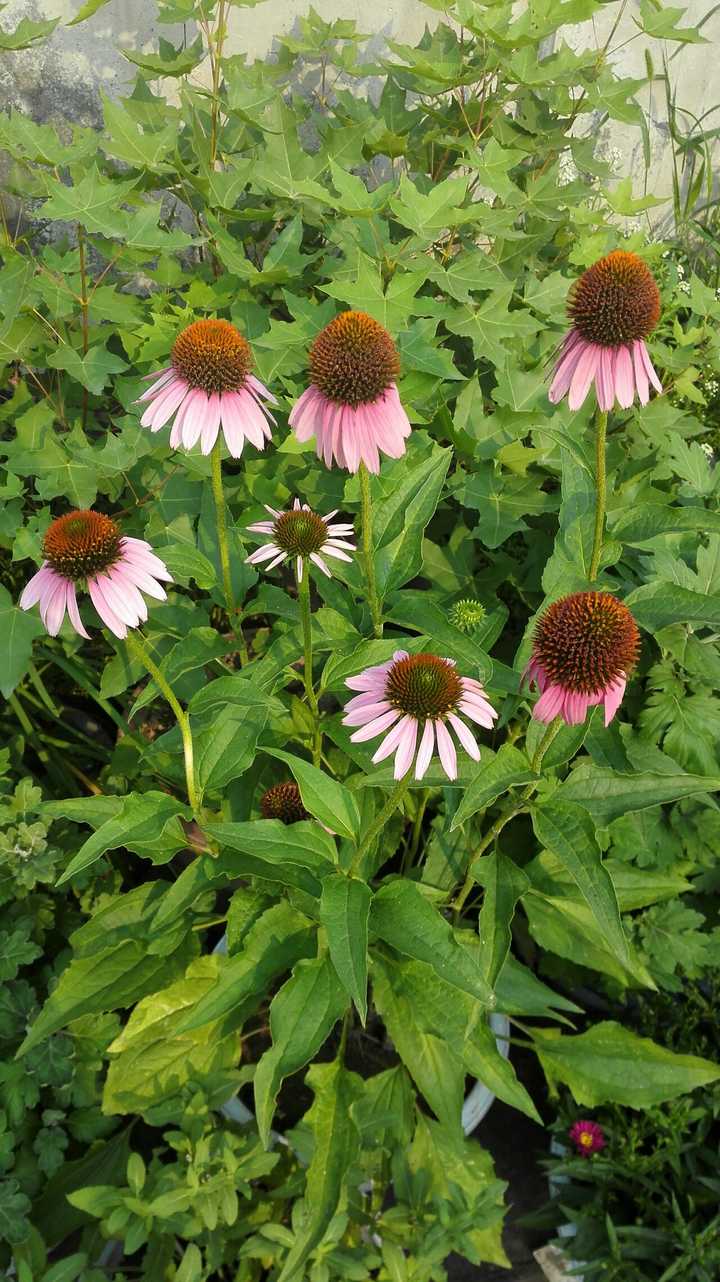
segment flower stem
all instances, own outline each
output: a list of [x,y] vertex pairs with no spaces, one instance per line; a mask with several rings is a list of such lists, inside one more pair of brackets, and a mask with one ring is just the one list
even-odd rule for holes
[[172,709],[181,733],[183,744],[187,795],[194,816],[198,818],[201,812],[200,800],[195,777],[193,744],[189,718],[178,701],[172,689],[147,649],[144,639],[138,632],[130,631],[127,636],[126,642],[129,652],[143,664],[158,686]]
[[297,588],[303,635],[303,677],[307,700],[315,723],[313,739],[313,764],[320,766],[322,747],[322,733],[320,727],[319,707],[313,681],[312,621],[311,613],[309,567],[305,563],[301,577],[296,571]]
[[594,582],[597,576],[599,563],[602,549],[606,502],[606,462],[605,458],[606,436],[608,413],[598,409],[596,417],[596,503],[593,548],[589,573],[589,582]]
[[369,473],[365,464],[361,461],[359,469],[361,500],[362,549],[374,635],[380,639],[383,634],[382,611],[378,596],[373,549],[372,512]]
[[[457,921],[475,881],[473,867],[477,861],[496,840],[504,828],[515,816],[523,811],[537,787],[537,782],[531,782],[511,803],[508,809],[498,817],[481,842],[470,861],[464,883],[453,904],[454,920]],[[562,726],[562,718],[557,716],[547,727],[531,761],[531,768],[534,773],[539,773],[544,756]]]
[[248,653],[242,630],[242,624],[239,609],[236,603],[232,583],[225,503],[222,480],[221,448],[219,438],[211,452],[211,469],[212,485],[216,515],[216,528],[225,599],[231,626],[238,637],[241,661],[244,665],[248,660]]
[[382,829],[401,803],[410,785],[411,769],[397,782],[387,801],[373,821],[364,836],[354,856],[348,872],[349,877],[357,875],[365,855]]

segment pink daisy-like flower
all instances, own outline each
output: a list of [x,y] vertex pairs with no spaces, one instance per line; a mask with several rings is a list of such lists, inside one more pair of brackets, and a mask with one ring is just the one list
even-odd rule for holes
[[603,411],[612,410],[616,400],[623,409],[632,405],[636,395],[643,406],[648,402],[650,385],[662,393],[662,385],[652,364],[645,342],[660,318],[660,296],[655,280],[644,262],[635,254],[619,250],[611,253],[590,267],[571,287],[567,310],[573,325],[561,344],[549,392],[550,401],[557,404],[567,393],[570,410],[577,410],[583,404],[594,380],[599,408]]
[[576,1147],[578,1154],[584,1158],[588,1158],[605,1147],[607,1142],[602,1127],[598,1124],[589,1120],[578,1120],[570,1127],[568,1133],[570,1138]]
[[115,522],[105,515],[91,510],[79,510],[63,515],[52,522],[44,537],[42,566],[26,585],[19,602],[21,608],[27,610],[38,603],[43,623],[50,635],[57,636],[67,611],[72,626],[79,635],[89,638],[79,614],[76,592],[79,584],[84,580],[93,605],[103,622],[117,638],[126,638],[128,628],[135,628],[149,616],[142,592],[161,601],[167,598],[160,581],[172,582],[172,576],[145,540],[122,536]]
[[340,466],[355,474],[362,462],[372,474],[380,471],[380,451],[392,459],[404,455],[411,426],[400,400],[395,381],[401,369],[397,349],[387,331],[371,317],[360,311],[346,311],[334,318],[316,338],[309,354],[311,384],[300,397],[291,411],[289,422],[300,442],[306,442],[315,436],[317,456],[330,468],[334,460]]
[[456,748],[449,728],[453,730],[461,745],[473,760],[480,760],[480,750],[471,730],[459,714],[488,729],[492,729],[497,713],[488,701],[482,686],[477,680],[458,676],[454,660],[425,653],[411,655],[399,649],[388,662],[368,668],[345,682],[350,689],[360,691],[346,706],[343,724],[361,727],[351,735],[352,742],[363,742],[384,734],[383,740],[372,759],[375,764],[395,753],[394,776],[398,780],[406,774],[415,758],[415,779],[424,778],[436,747],[445,774],[453,781],[457,776]]
[[537,721],[549,723],[558,715],[569,725],[582,724],[589,708],[603,702],[605,725],[609,725],[622,701],[628,677],[637,662],[640,640],[637,626],[628,608],[610,593],[589,591],[569,595],[552,604],[538,621],[534,634],[532,656],[524,671],[522,680],[536,685],[541,694],[531,713]]
[[268,421],[275,422],[265,403],[277,404],[276,397],[251,373],[252,353],[248,343],[230,322],[220,319],[203,319],[191,324],[179,334],[173,346],[170,365],[145,377],[155,380],[138,400],[150,402],[141,417],[141,424],[156,433],[175,415],[170,437],[170,446],[190,449],[199,441],[202,454],[208,455],[216,443],[221,426],[228,450],[233,457],[240,458],[246,438],[261,451],[272,436]]
[[331,572],[323,558],[328,557],[350,562],[352,558],[346,553],[355,551],[355,545],[347,540],[354,530],[351,523],[329,523],[336,514],[336,510],[322,517],[312,511],[309,506],[296,499],[291,511],[277,511],[265,505],[274,520],[257,522],[247,527],[251,531],[267,535],[271,539],[246,558],[247,563],[257,565],[265,563],[265,569],[269,570],[286,560],[295,558],[298,579],[303,580],[304,562],[307,558],[331,578]]

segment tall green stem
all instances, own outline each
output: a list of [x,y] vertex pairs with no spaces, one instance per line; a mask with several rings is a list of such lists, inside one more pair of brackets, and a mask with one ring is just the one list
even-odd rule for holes
[[232,582],[225,502],[222,479],[221,447],[219,438],[211,452],[211,469],[212,485],[216,517],[216,528],[225,599],[231,626],[238,638],[241,662],[246,663],[248,659],[248,653],[242,630],[242,620],[235,599]]
[[126,642],[129,652],[143,664],[156,683],[168,702],[175,716],[182,736],[187,793],[189,802],[194,815],[198,818],[201,809],[195,774],[193,744],[189,718],[181,706],[168,682],[151,656],[141,635],[134,631],[129,631]]
[[[475,881],[473,866],[488,848],[492,846],[504,828],[514,817],[525,809],[537,786],[536,782],[531,782],[514,800],[510,800],[509,807],[497,819],[485,835],[470,861],[467,874],[463,885],[453,904],[454,918],[458,918]],[[535,773],[539,773],[544,756],[562,726],[562,718],[556,717],[547,727],[531,761],[531,768]]]
[[348,875],[353,876],[357,874],[366,853],[389,819],[401,803],[410,785],[411,770],[409,770],[396,784],[387,801],[368,829],[352,861]]
[[594,582],[597,576],[602,549],[606,503],[606,463],[605,458],[607,425],[608,413],[598,409],[596,417],[596,503],[593,547],[589,575],[589,582]]
[[303,637],[303,677],[307,700],[315,723],[313,741],[313,762],[318,767],[321,759],[322,739],[320,725],[318,700],[314,689],[313,674],[312,624],[310,594],[310,582],[308,564],[303,565],[302,577],[296,573],[297,587]]
[[381,638],[383,634],[382,612],[378,596],[373,548],[372,512],[370,486],[370,478],[366,465],[361,461],[359,468],[359,476],[361,496],[361,517],[362,551],[368,591],[368,597],[373,624],[374,637]]

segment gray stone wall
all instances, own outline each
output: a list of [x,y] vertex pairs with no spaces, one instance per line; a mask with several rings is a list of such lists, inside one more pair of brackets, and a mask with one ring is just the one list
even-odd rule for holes
[[[92,125],[100,122],[99,90],[119,96],[133,80],[134,68],[121,56],[121,47],[155,49],[159,34],[179,45],[184,28],[158,24],[153,0],[112,0],[90,19],[75,28],[65,25],[78,9],[82,0],[11,0],[0,16],[0,25],[12,28],[21,17],[62,19],[50,39],[34,48],[16,53],[0,53],[0,105],[20,108],[38,120],[73,120]],[[630,0],[612,42],[614,67],[624,76],[641,78],[645,73],[645,49],[650,48],[656,71],[662,70],[664,52],[673,56],[669,66],[677,85],[677,103],[699,118],[720,100],[720,81],[715,73],[717,35],[720,31],[720,11],[703,28],[708,44],[681,46],[652,41],[639,32],[633,20],[638,11],[637,0]],[[416,0],[315,0],[315,8],[324,18],[355,18],[361,29],[379,40],[389,36],[410,43],[417,41],[426,23],[431,25],[442,16]],[[227,53],[246,53],[250,59],[266,57],[272,50],[274,36],[291,32],[299,17],[307,11],[308,0],[269,0],[253,9],[231,9]],[[648,189],[663,195],[671,189],[671,151],[663,85],[658,81],[644,93],[643,105],[648,115],[652,159]],[[606,153],[614,158],[618,175],[632,173],[636,192],[642,192],[645,169],[640,131],[614,123],[606,128],[603,142]],[[567,29],[567,41],[576,47],[604,45],[619,11],[614,3],[599,11],[594,23]],[[699,22],[707,10],[706,0],[690,0],[684,22]],[[709,126],[720,125],[719,111],[709,118]],[[196,72],[201,82],[206,76],[206,66]],[[660,210],[659,221],[666,221],[666,211]]]

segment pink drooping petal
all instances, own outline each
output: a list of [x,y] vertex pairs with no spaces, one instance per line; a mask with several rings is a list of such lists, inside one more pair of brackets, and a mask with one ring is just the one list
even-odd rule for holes
[[374,765],[376,764],[395,752],[404,734],[406,727],[414,721],[414,718],[406,714],[396,723],[386,736],[376,751],[372,759]]
[[643,405],[647,404],[649,399],[649,382],[648,377],[642,357],[641,342],[637,339],[632,346],[632,356],[635,380],[636,385],[640,402]]
[[38,603],[42,596],[44,591],[60,577],[46,562],[41,567],[26,584],[19,601],[20,608],[26,610]]
[[277,553],[278,549],[276,543],[267,543],[258,548],[246,558],[247,563],[252,564],[260,564],[273,558]]
[[56,636],[60,629],[66,612],[67,592],[69,581],[59,576],[58,581],[49,599],[46,603],[44,612],[41,607],[43,622],[50,636]]
[[586,341],[581,338],[577,331],[570,331],[563,342],[548,394],[551,403],[556,404],[567,394],[577,365],[585,346]]
[[457,779],[457,760],[455,747],[451,737],[442,719],[437,719],[435,723],[438,751],[443,769],[450,780]]
[[416,761],[415,777],[418,781],[424,778],[432,758],[434,747],[434,726],[432,720],[427,718],[421,739]]
[[183,446],[187,449],[193,448],[200,438],[208,415],[209,398],[203,390],[195,388],[191,391],[183,404],[181,432]]
[[139,621],[146,621],[148,617],[148,609],[143,597],[135,583],[131,568],[121,562],[106,571],[106,576],[117,591],[121,593],[129,609],[133,611]]
[[588,697],[579,692],[566,692],[565,696],[564,705],[561,711],[564,719],[568,725],[578,725],[583,723],[586,717],[588,708]]
[[159,431],[170,419],[184,399],[189,389],[184,379],[176,379],[168,382],[157,400],[153,402],[151,408],[154,412],[147,411],[143,416],[142,425],[149,426],[153,433]]
[[345,684],[348,688],[362,692],[368,691],[377,688],[384,689],[386,675],[395,660],[393,659],[382,664],[372,666],[353,676],[346,678]]
[[173,582],[172,577],[163,561],[150,550],[133,545],[136,541],[126,538],[121,541],[123,563],[140,570],[156,579],[167,582]]
[[254,397],[247,390],[243,389],[234,394],[236,407],[239,413],[245,435],[257,449],[263,450],[267,439],[271,437],[266,418]]
[[633,403],[635,390],[632,359],[630,351],[627,346],[623,344],[616,349],[615,356],[615,393],[618,401],[622,408],[630,408]]
[[124,586],[113,583],[107,572],[100,572],[95,577],[96,584],[106,602],[117,618],[130,627],[136,627],[140,621],[134,600]]
[[476,703],[465,699],[461,699],[458,704],[458,710],[477,724],[487,729],[493,729],[494,723],[494,717],[484,710]]
[[311,552],[309,559],[328,577],[332,577],[331,571],[321,556],[315,552]]
[[248,374],[245,379],[246,384],[259,399],[267,401],[271,404],[275,405],[279,404],[278,400],[260,380],[252,374]]
[[352,701],[347,705],[342,722],[345,725],[359,726],[368,723],[376,717],[391,710],[391,706],[385,698],[362,704],[358,707],[350,708]]
[[200,447],[202,455],[208,455],[217,441],[221,420],[221,395],[213,392],[208,398],[208,406],[200,436]]
[[153,371],[142,376],[142,381],[148,381],[175,372],[174,368],[172,365],[159,370]]
[[570,409],[574,411],[580,408],[586,399],[590,386],[594,379],[601,350],[597,344],[587,343],[584,348],[573,374],[570,384],[568,402]]
[[[375,737],[391,727],[397,721],[401,714],[397,709],[390,709],[364,724],[351,735],[351,742],[364,742]],[[352,725],[346,717],[342,723]]]
[[71,624],[77,633],[86,639],[90,639],[89,635],[85,629],[80,616],[77,602],[76,591],[76,587],[73,582],[69,582],[67,586],[67,595],[66,602],[68,615]]
[[601,348],[596,379],[596,385],[599,409],[608,413],[613,408],[615,397],[615,389],[613,373],[613,350],[607,346]]
[[604,695],[604,722],[606,727],[609,725],[616,713],[622,701],[625,692],[626,684],[626,678],[619,677],[610,685],[606,689]]
[[357,709],[366,708],[379,702],[385,702],[383,690],[385,690],[383,685],[380,695],[374,691],[370,691],[354,696],[348,702],[345,706],[345,713],[349,713]]
[[[176,372],[172,367],[169,370],[163,371],[152,385],[142,393],[135,403],[142,403],[155,398],[163,387],[176,377]],[[145,379],[154,378],[154,374],[144,376]]]
[[401,737],[396,753],[394,767],[394,777],[397,781],[406,775],[412,763],[416,746],[418,727],[418,721],[414,718],[408,718],[408,722]]
[[93,604],[100,618],[114,635],[121,639],[127,637],[127,627],[118,617],[105,598],[101,588],[95,579],[89,578],[86,583]]
[[640,347],[640,353],[644,367],[648,377],[649,381],[658,393],[662,393],[663,390],[661,382],[655,370],[645,343],[643,340],[638,340]]
[[462,719],[451,712],[447,713],[447,719],[455,732],[461,744],[470,757],[477,762],[480,758],[480,749],[472,733]]
[[565,691],[563,687],[557,684],[549,684],[534,706],[532,712],[533,718],[544,723],[549,723],[560,713],[563,707],[565,696]]

